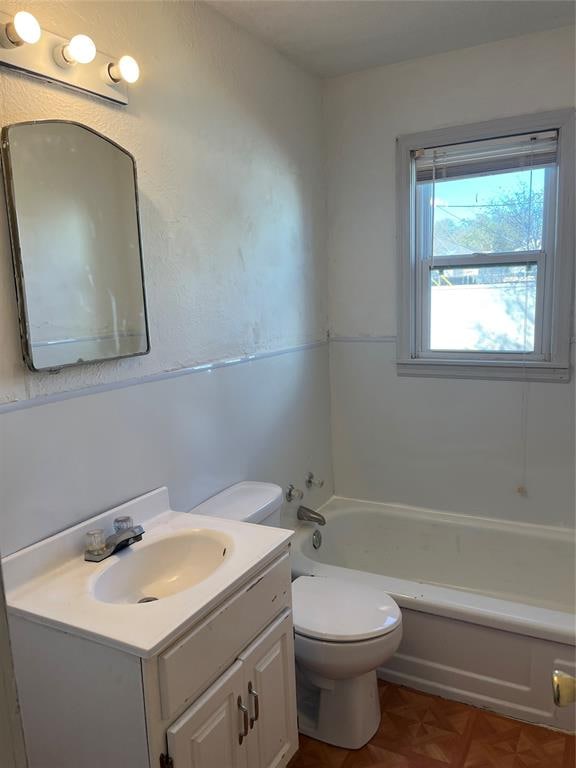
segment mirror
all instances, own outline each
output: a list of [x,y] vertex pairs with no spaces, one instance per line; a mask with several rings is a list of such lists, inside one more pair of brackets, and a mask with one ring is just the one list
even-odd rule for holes
[[51,120],[16,124],[4,128],[2,132],[2,161],[8,210],[23,351],[26,363],[31,370],[55,369],[81,363],[146,354],[149,346],[139,225],[135,161],[126,150],[86,126],[64,121]]

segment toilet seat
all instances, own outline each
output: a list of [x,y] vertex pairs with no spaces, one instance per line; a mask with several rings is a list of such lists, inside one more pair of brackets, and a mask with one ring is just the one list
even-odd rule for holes
[[292,584],[294,630],[298,635],[327,642],[350,643],[381,637],[393,631],[401,625],[401,612],[399,606],[387,593],[371,587],[349,581],[322,577],[300,576]]

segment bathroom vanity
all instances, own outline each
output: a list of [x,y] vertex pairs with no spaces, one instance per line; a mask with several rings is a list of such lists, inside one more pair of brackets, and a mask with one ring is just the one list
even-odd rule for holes
[[[166,489],[160,489],[3,560],[15,663],[31,768],[100,768],[104,766],[128,768],[282,768],[297,750],[297,734],[289,553],[290,531],[170,511]],[[98,564],[84,562],[81,550],[87,530],[108,525],[116,515],[130,515],[147,530],[142,541]],[[141,593],[157,592],[157,599],[142,603]],[[196,571],[184,568],[193,560]]]

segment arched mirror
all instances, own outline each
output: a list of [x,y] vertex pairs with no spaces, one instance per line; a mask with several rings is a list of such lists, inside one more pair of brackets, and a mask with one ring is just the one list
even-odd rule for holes
[[2,130],[2,161],[10,227],[24,360],[31,370],[53,369],[89,362],[145,354],[149,351],[149,343],[142,260],[135,161],[126,150],[88,127],[70,122],[51,120],[14,124]]

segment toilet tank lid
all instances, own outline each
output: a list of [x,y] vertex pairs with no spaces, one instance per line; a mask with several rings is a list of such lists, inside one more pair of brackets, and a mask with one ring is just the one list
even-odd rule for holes
[[223,491],[208,499],[192,510],[196,514],[208,515],[252,523],[259,523],[281,507],[282,501],[282,489],[274,484],[260,482],[244,481],[231,486]]

